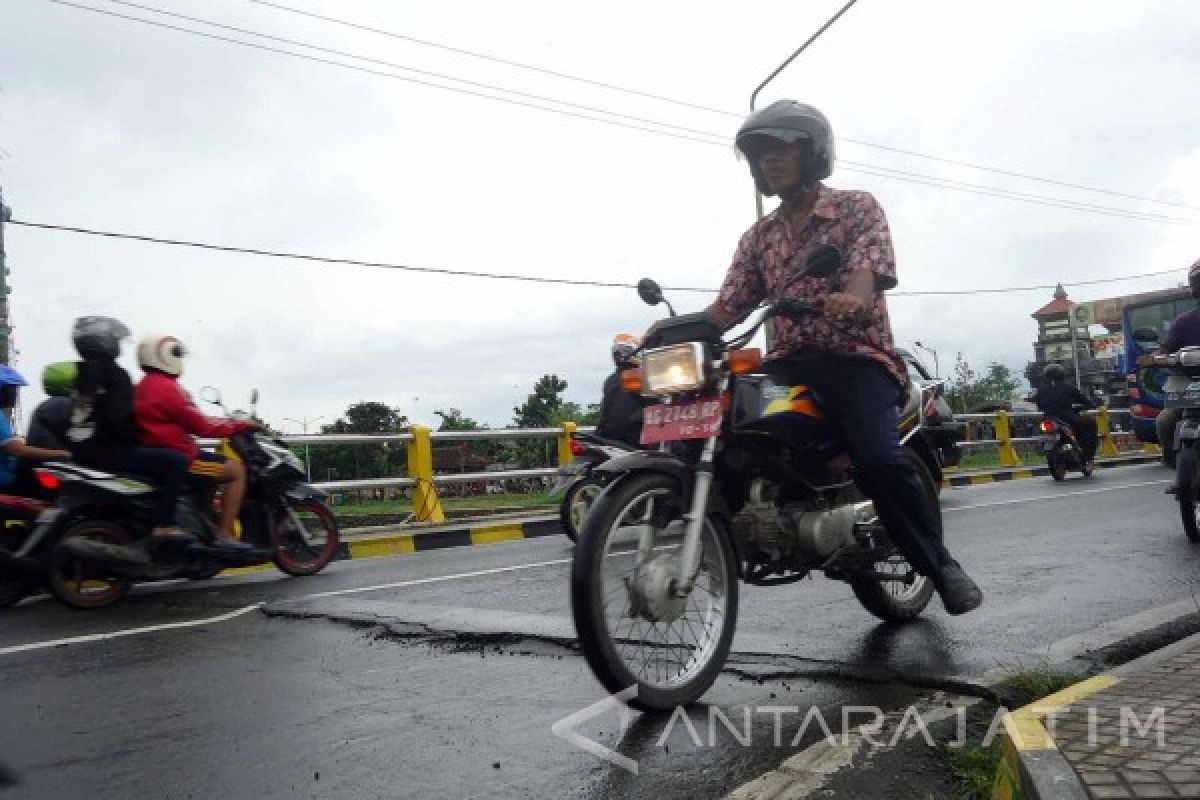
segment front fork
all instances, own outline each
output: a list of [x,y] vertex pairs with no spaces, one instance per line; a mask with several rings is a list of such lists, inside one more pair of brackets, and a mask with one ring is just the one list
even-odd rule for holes
[[673,587],[673,593],[682,598],[690,593],[699,569],[702,550],[702,537],[707,514],[707,505],[713,480],[713,471],[717,441],[717,436],[706,440],[699,461],[692,489],[691,508],[684,517],[685,525],[684,539],[679,566],[679,573]]

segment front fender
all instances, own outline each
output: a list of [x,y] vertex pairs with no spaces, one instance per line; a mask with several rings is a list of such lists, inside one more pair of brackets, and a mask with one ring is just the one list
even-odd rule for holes
[[637,451],[602,463],[593,468],[593,472],[609,478],[630,474],[645,472],[664,474],[674,479],[678,485],[685,504],[689,504],[693,485],[695,469],[672,454],[660,451]]

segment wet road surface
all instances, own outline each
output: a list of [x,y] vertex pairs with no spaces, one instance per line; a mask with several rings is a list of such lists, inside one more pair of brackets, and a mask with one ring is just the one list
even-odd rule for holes
[[[947,542],[988,593],[983,609],[957,619],[932,606],[918,623],[897,628],[881,625],[859,607],[846,586],[819,578],[772,589],[744,587],[734,659],[705,700],[730,720],[741,740],[705,705],[691,711],[695,734],[681,721],[635,715],[627,732],[614,711],[577,726],[581,733],[639,762],[636,776],[551,734],[552,723],[605,697],[572,646],[566,581],[570,544],[554,538],[338,564],[313,579],[288,579],[271,572],[142,588],[121,605],[98,613],[78,613],[42,599],[0,615],[0,759],[20,773],[24,785],[5,794],[15,798],[255,798],[720,796],[824,735],[809,709],[836,732],[844,706],[901,707],[928,699],[943,680],[978,677],[992,668],[1040,661],[1039,650],[1101,624],[1189,596],[1200,587],[1200,548],[1187,544],[1172,500],[1162,494],[1168,473],[1150,465],[1105,471],[1092,480],[1055,484],[1045,479],[945,491]],[[260,603],[266,607],[220,621],[93,642],[13,651],[14,646],[213,618]]]

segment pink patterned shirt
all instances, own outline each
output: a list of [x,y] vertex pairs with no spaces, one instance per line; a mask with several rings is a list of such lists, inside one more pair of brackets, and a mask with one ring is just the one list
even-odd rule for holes
[[878,202],[868,192],[831,189],[821,184],[812,215],[805,229],[798,232],[779,209],[760,221],[743,235],[717,298],[718,306],[731,315],[742,316],[767,298],[778,299],[780,288],[805,265],[808,254],[820,245],[831,244],[841,249],[842,266],[833,276],[798,279],[787,288],[784,296],[821,303],[832,292],[843,291],[850,274],[866,268],[875,274],[875,302],[850,317],[832,319],[826,316],[810,316],[800,321],[779,317],[775,322],[771,359],[802,350],[819,351],[869,359],[883,365],[902,387],[908,384],[907,370],[895,352],[884,292],[897,284],[894,255],[886,218]]

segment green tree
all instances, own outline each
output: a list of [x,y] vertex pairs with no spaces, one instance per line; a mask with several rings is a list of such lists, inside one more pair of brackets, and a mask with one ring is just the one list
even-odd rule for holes
[[962,353],[958,353],[953,372],[946,393],[947,400],[955,411],[965,413],[982,406],[1003,404],[1011,401],[1022,384],[1020,379],[1008,366],[995,362],[990,363],[985,374],[980,377],[963,357]]
[[[314,480],[346,480],[388,476],[404,472],[406,465],[406,450],[400,443],[381,443],[369,445],[326,445],[312,448],[311,455]],[[365,401],[349,406],[342,417],[332,423],[322,426],[321,432],[327,434],[382,434],[404,432],[410,424],[406,416],[382,402]]]
[[[553,374],[547,374],[539,379],[523,405],[514,407],[513,428],[540,428],[553,427],[561,424],[564,407],[562,396],[568,385],[566,381]],[[548,465],[553,462],[554,442],[544,439],[533,439],[519,442],[508,454],[523,468],[534,468]]]
[[457,408],[451,408],[446,411],[438,410],[433,413],[442,419],[438,429],[440,431],[468,431],[479,430],[487,425],[482,425],[471,418],[467,417]]
[[551,426],[558,426],[567,421],[575,422],[580,427],[597,425],[600,417],[600,404],[588,404],[586,411],[580,404],[565,400],[556,412],[551,415]]

